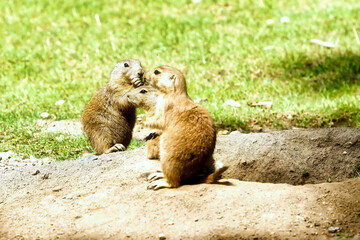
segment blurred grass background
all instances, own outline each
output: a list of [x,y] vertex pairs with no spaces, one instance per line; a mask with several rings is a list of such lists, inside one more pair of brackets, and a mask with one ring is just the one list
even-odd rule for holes
[[[288,129],[294,127],[309,127],[360,126],[360,44],[360,2],[356,0],[270,0],[240,1],[230,0],[126,1],[87,1],[52,1],[44,0],[12,1],[0,1],[0,67],[0,108],[0,151],[14,151],[20,156],[50,157],[61,160],[78,157],[89,144],[85,136],[43,133],[37,123],[41,113],[48,112],[53,120],[69,120],[78,121],[85,105],[95,91],[106,83],[112,69],[118,60],[133,58],[139,59],[145,68],[149,69],[163,64],[179,68],[187,78],[189,95],[194,99],[208,99],[200,103],[211,113],[219,128],[234,130],[238,129],[245,132],[272,129]],[[338,47],[328,48],[310,43],[311,38],[336,43]],[[272,108],[251,107],[247,105],[261,101],[272,101]],[[240,108],[223,104],[230,99],[240,103]],[[65,100],[63,105],[54,105],[57,100]],[[286,16],[290,21],[281,22],[281,18]]]

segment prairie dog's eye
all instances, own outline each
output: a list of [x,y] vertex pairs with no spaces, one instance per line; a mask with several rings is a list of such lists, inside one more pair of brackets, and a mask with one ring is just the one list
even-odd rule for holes
[[142,94],[148,93],[147,92],[147,90],[143,89],[139,92]]
[[154,73],[156,75],[160,74],[161,72],[157,70],[155,70]]
[[129,67],[129,64],[128,63],[124,63],[124,67]]

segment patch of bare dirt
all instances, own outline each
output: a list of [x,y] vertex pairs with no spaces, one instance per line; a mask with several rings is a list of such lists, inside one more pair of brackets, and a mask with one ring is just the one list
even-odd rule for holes
[[218,137],[215,158],[230,166],[223,179],[217,184],[184,185],[177,189],[146,190],[148,183],[143,176],[145,172],[152,172],[160,168],[159,162],[147,160],[144,147],[130,151],[102,155],[96,160],[87,162],[80,160],[56,162],[39,166],[27,166],[11,169],[0,168],[0,239],[173,239],[330,239],[346,237],[360,239],[360,178],[354,178],[356,171],[356,165],[360,157],[360,130],[352,128],[337,128],[335,129],[304,129],[266,133],[243,134],[236,132],[229,135]]
[[50,120],[38,120],[37,123],[38,126],[42,127],[43,132],[49,132],[69,134],[75,135],[79,135],[83,134],[82,130],[82,126],[80,121],[62,120],[58,121]]

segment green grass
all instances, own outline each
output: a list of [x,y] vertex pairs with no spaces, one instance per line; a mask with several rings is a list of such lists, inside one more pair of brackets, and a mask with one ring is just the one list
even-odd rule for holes
[[[286,129],[293,127],[303,127],[360,126],[360,46],[354,31],[360,36],[360,2],[356,0],[337,1],[333,0],[226,1],[204,0],[197,2],[181,0],[177,1],[86,1],[9,1],[0,2],[0,64],[1,68],[0,75],[0,151],[12,150],[25,157],[32,154],[39,157],[47,156],[58,159],[76,158],[89,144],[85,137],[41,133],[35,122],[45,110],[56,120],[78,120],[86,103],[97,89],[105,84],[114,65],[119,59],[136,58],[141,60],[145,69],[165,64],[181,69],[187,78],[189,95],[194,99],[207,98],[207,102],[202,103],[210,112],[220,128],[237,129],[248,131],[261,128]],[[329,49],[310,43],[311,38],[339,43],[337,48]],[[272,109],[250,108],[247,104],[259,101],[273,101]],[[228,98],[240,102],[241,108],[222,105]],[[279,23],[282,16],[289,17],[290,23]],[[58,106],[54,103],[64,98],[65,104]],[[269,19],[273,19],[273,24],[268,24]]]

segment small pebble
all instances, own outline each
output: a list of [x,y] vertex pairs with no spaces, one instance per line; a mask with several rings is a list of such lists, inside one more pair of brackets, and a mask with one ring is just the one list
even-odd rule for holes
[[48,173],[47,173],[43,175],[42,178],[44,180],[48,179],[50,174]]
[[328,230],[329,233],[334,233],[338,232],[339,228],[340,227],[329,227]]
[[32,175],[36,175],[40,173],[39,169],[38,171],[37,169],[36,171],[32,173]]
[[162,233],[161,233],[158,235],[159,239],[160,240],[165,240],[166,238],[164,234]]
[[99,159],[98,158],[98,156],[93,155],[88,157],[87,157],[81,160],[81,161],[85,162],[89,162],[95,160]]
[[58,192],[62,190],[62,187],[58,187],[51,190],[54,192]]

